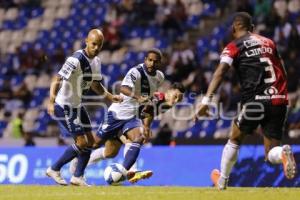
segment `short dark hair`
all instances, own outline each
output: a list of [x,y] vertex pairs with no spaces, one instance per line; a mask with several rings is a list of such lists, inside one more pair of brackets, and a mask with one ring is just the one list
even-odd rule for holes
[[163,58],[162,53],[159,49],[155,48],[153,48],[147,51],[147,56],[151,53],[152,53],[156,54],[159,58],[161,60]]
[[181,93],[185,93],[185,88],[182,83],[178,82],[176,82],[172,84],[171,89],[178,89]]
[[246,30],[251,30],[253,26],[252,18],[250,14],[246,12],[239,12],[235,13],[235,14],[233,18],[233,23],[237,22],[241,24],[242,27],[248,29]]

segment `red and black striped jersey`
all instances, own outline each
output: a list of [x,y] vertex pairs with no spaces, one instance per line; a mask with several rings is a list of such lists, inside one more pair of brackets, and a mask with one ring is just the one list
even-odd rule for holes
[[221,55],[220,62],[224,62],[234,67],[239,77],[241,88],[241,99],[242,103],[257,101],[265,103],[269,103],[272,105],[283,105],[288,104],[287,89],[287,79],[285,70],[281,62],[281,58],[273,41],[265,37],[255,34],[250,33],[233,41],[226,46]]

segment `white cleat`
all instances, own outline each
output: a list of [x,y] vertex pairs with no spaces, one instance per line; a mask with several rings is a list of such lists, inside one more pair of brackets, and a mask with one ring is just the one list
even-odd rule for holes
[[92,185],[87,184],[85,178],[83,176],[79,177],[72,176],[70,180],[70,184],[74,185],[75,186],[85,186],[89,187]]
[[72,175],[74,175],[76,168],[78,164],[78,158],[75,158],[70,162],[69,171],[71,174]]
[[57,184],[65,186],[69,184],[61,177],[60,171],[55,171],[50,168],[52,167],[48,167],[46,171],[46,175],[54,180]]

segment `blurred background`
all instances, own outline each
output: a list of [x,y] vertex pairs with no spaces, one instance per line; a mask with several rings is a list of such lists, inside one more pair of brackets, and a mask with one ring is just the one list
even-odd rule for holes
[[[178,146],[178,148],[150,148],[143,150],[138,166],[155,170],[157,174],[162,173],[163,179],[157,179],[157,175],[150,180],[150,184],[163,185],[195,185],[206,186],[210,184],[209,173],[212,168],[218,166],[222,148],[219,144],[226,144],[232,119],[237,114],[240,90],[236,76],[232,72],[228,73],[217,97],[222,104],[224,116],[198,122],[194,124],[190,119],[193,107],[206,91],[214,70],[219,61],[219,56],[222,49],[230,40],[230,19],[235,11],[246,11],[254,16],[255,31],[274,40],[285,62],[288,75],[288,87],[290,104],[287,127],[283,143],[300,144],[300,89],[299,85],[300,73],[300,0],[115,0],[0,0],[0,164],[1,170],[6,170],[0,177],[0,183],[9,183],[52,184],[45,178],[44,171],[56,156],[62,152],[60,145],[68,144],[71,140],[59,136],[60,131],[56,123],[46,112],[51,77],[56,74],[66,59],[72,52],[84,47],[84,39],[91,28],[99,28],[103,31],[105,38],[103,49],[99,55],[102,60],[101,70],[104,75],[104,84],[110,89],[114,89],[130,68],[142,62],[148,49],[154,47],[161,49],[164,55],[162,70],[165,74],[167,80],[160,90],[164,91],[173,81],[181,81],[187,89],[184,101],[170,112],[158,117],[153,124],[153,139],[148,145]],[[294,181],[286,181],[279,167],[271,168],[264,161],[263,148],[255,144],[261,144],[261,132],[259,128],[256,134],[246,140],[246,144],[253,144],[242,149],[241,156],[232,176],[231,185],[244,186],[299,186],[300,176]],[[105,108],[90,105],[88,109],[95,129],[104,118]],[[98,183],[106,163],[101,162],[97,168],[88,169],[86,177]],[[257,176],[243,176],[245,171],[250,171]],[[201,167],[202,171],[196,175],[192,173]],[[167,169],[165,161],[167,155],[169,163]],[[177,167],[185,162],[185,168]],[[175,113],[178,118],[174,119],[171,113]],[[23,148],[23,146],[34,146],[33,148]],[[296,160],[300,158],[299,151],[296,156]],[[148,163],[155,158],[156,163]],[[296,150],[300,151],[299,146],[295,145]],[[15,148],[1,148],[5,146]],[[196,159],[189,159],[196,155]],[[66,169],[63,174],[68,174]],[[177,174],[182,174],[181,179]]]
[[[219,60],[219,55],[223,48],[230,40],[230,18],[235,11],[246,11],[253,15],[256,28],[256,32],[273,39],[277,44],[280,52],[285,62],[288,74],[288,86],[290,101],[290,108],[285,138],[298,143],[300,135],[300,101],[299,97],[300,59],[299,55],[300,41],[300,0],[163,0],[63,0],[0,0],[0,140],[3,144],[20,145],[63,145],[67,141],[59,137],[59,130],[56,124],[46,112],[51,77],[56,74],[66,59],[72,52],[84,47],[84,39],[91,28],[99,28],[103,31],[105,38],[103,49],[100,54],[102,61],[102,72],[105,76],[104,83],[110,89],[123,77],[130,68],[143,61],[147,49],[154,47],[161,49],[164,55],[162,71],[166,74],[167,81],[161,89],[163,91],[169,86],[170,82],[179,81],[186,85],[187,91],[183,104],[176,107],[173,112],[184,120],[177,120],[171,117],[169,112],[163,115],[153,123],[153,130],[154,134],[152,143],[164,145],[222,143],[228,136],[230,124],[238,109],[239,95],[239,88],[237,80],[233,73],[229,73],[219,91],[218,100],[222,102],[225,118],[216,118],[212,120],[206,120],[193,124],[189,117],[192,110],[191,105],[195,105],[206,91],[214,70]],[[91,107],[89,111],[96,129],[104,117],[105,108]],[[256,142],[255,137],[254,140],[248,139],[247,143]]]

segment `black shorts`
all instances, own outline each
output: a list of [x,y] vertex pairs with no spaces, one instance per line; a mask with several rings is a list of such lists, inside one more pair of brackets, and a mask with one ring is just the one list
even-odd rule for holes
[[285,129],[287,114],[287,105],[282,105],[278,106],[266,105],[259,103],[247,103],[243,105],[241,112],[238,114],[238,118],[234,120],[236,124],[243,133],[248,134],[252,134],[257,127],[261,125],[263,132],[266,137],[281,140],[283,134]]

